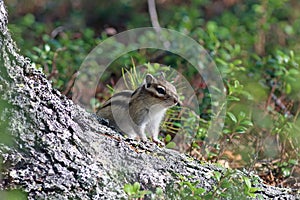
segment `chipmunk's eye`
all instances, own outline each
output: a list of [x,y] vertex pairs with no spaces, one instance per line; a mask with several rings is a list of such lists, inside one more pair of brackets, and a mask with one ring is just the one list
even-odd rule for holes
[[159,94],[166,94],[165,88],[161,87],[162,86],[158,86],[156,89]]

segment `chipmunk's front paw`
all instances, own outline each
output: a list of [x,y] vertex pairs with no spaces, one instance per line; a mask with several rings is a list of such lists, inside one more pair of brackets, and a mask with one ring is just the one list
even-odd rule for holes
[[147,144],[151,142],[147,137],[140,137],[140,141],[144,143],[145,144]]

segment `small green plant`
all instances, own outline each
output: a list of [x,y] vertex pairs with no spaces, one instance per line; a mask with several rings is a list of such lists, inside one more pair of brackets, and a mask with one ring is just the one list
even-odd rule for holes
[[292,172],[293,168],[298,165],[298,160],[291,159],[286,162],[284,162],[286,161],[277,163],[275,164],[279,167],[280,171],[279,173],[285,178],[290,177]]
[[140,184],[137,182],[133,183],[135,184],[125,184],[124,186],[124,190],[128,196],[128,198],[132,200],[137,199],[144,198],[146,194],[150,194],[153,192],[146,190],[141,190]]
[[244,184],[244,191],[246,195],[250,197],[255,198],[256,196],[255,192],[259,191],[259,189],[255,187],[251,186],[254,184],[251,183],[251,179],[245,176],[242,177]]
[[166,148],[171,148],[169,149],[175,148],[176,144],[176,142],[175,144],[172,140],[171,142],[172,138],[170,134],[167,134],[165,138],[165,142],[167,143]]
[[227,169],[222,172],[216,171],[214,171],[213,176],[217,182],[217,184],[212,191],[209,192],[206,197],[210,197],[213,199],[225,198],[230,199],[243,198],[248,197],[255,198],[257,197],[256,192],[260,189],[252,186],[258,183],[259,182],[258,178],[253,176],[249,177],[236,170]]
[[227,123],[229,127],[230,128],[224,128],[223,131],[224,134],[231,134],[231,138],[232,137],[237,134],[244,134],[249,128],[253,126],[253,124],[249,118],[248,117],[247,118],[245,113],[241,111],[237,116],[234,114],[228,111],[226,114],[226,119],[230,121],[230,122]]
[[205,189],[198,186],[199,182],[200,181],[190,181],[188,180],[183,176],[179,174],[176,174],[176,175],[180,180],[180,181],[167,185],[166,192],[167,199],[181,199],[194,200],[199,200],[203,199],[203,193],[204,195],[206,191]]
[[206,196],[206,197],[210,197],[213,199],[225,198],[230,199],[242,198],[249,197],[254,198],[258,197],[255,192],[256,192],[260,189],[252,186],[258,183],[258,181],[257,177],[249,177],[235,170],[228,169],[221,172],[223,173],[216,171],[213,173],[213,177],[217,180],[217,184],[212,191],[209,192]]
[[199,181],[195,181],[193,177],[189,177],[194,181],[187,180],[189,179],[179,174],[175,175],[181,180],[167,186],[166,195],[169,199],[201,199],[235,199],[242,198],[240,199],[251,198],[261,198],[256,193],[260,189],[253,186],[259,183],[258,178],[253,176],[249,177],[245,175],[238,171],[229,169],[221,172],[217,171],[214,171],[211,176],[214,178],[216,182],[209,191],[203,188],[199,187]]

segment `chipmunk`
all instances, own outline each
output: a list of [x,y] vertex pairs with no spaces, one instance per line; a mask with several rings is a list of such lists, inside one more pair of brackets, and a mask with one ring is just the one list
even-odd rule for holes
[[149,134],[155,143],[163,144],[158,138],[159,130],[159,126],[165,114],[167,109],[179,103],[179,98],[175,86],[168,82],[163,75],[157,79],[150,74],[147,74],[143,84],[134,91],[130,90],[125,90],[114,95],[110,99],[106,101],[96,114],[101,117],[109,120],[109,124],[113,126],[126,135],[131,139],[139,138],[146,142],[147,138],[145,132]]

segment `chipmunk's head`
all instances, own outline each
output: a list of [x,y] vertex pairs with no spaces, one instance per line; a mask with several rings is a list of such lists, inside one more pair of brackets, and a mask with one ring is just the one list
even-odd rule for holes
[[179,99],[175,86],[166,80],[163,74],[158,78],[156,78],[150,74],[146,74],[145,82],[144,86],[146,91],[148,91],[151,96],[155,98],[155,99],[154,103],[159,104],[164,107],[171,107],[179,103]]

